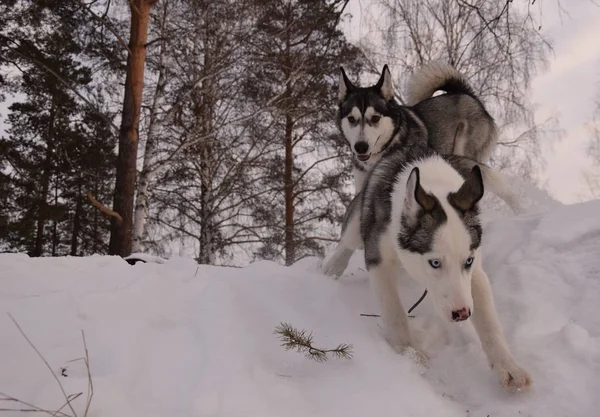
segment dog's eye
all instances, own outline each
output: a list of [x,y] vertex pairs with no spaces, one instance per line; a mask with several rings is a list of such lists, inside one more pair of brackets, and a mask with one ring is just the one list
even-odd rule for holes
[[377,115],[373,115],[371,118],[371,123],[378,123],[380,121],[381,117],[382,116]]
[[467,269],[471,267],[473,263],[474,259],[473,257],[469,257],[465,262],[465,264],[464,264]]
[[349,123],[354,124],[356,121],[355,117],[351,116],[348,116],[347,118],[349,122]]
[[428,261],[431,267],[435,269],[437,269],[441,267],[441,261],[437,259],[432,259]]

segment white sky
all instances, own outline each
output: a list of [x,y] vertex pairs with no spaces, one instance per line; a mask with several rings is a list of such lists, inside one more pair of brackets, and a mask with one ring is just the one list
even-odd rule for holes
[[[543,151],[547,164],[541,179],[548,190],[554,197],[565,203],[573,203],[590,198],[582,174],[584,169],[590,168],[590,163],[585,154],[590,135],[587,126],[591,120],[594,107],[594,97],[600,97],[600,8],[590,0],[560,0],[565,11],[560,13],[557,0],[539,0],[534,9],[537,17],[540,12],[537,8],[540,3],[543,7],[541,14],[542,32],[545,37],[550,39],[554,49],[554,54],[549,55],[548,69],[533,80],[531,92],[534,104],[537,108],[535,120],[542,121],[553,115],[557,115],[563,133],[562,140],[547,140],[543,147]],[[343,27],[353,42],[366,35],[368,30],[361,18],[361,12],[369,6],[372,0],[351,0],[347,11],[353,15],[352,21],[345,23]]]

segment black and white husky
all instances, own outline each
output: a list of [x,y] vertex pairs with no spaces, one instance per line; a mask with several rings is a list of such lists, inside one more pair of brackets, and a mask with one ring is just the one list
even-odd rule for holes
[[[394,90],[389,69],[385,65],[378,82],[373,86],[361,88],[354,86],[341,67],[339,82],[339,109],[337,117],[338,126],[353,152],[354,172],[356,192],[360,191],[367,171],[388,151],[402,152],[413,145],[425,143],[441,154],[466,156],[481,163],[487,162],[497,144],[497,129],[494,121],[463,76],[451,66],[438,63],[431,63],[415,71],[408,83],[407,106],[402,106],[394,99]],[[431,97],[437,90],[444,90],[447,94]]]
[[325,273],[334,274],[343,272],[353,251],[364,245],[365,262],[373,288],[379,301],[386,339],[400,353],[407,351],[421,355],[411,339],[406,312],[399,297],[396,284],[399,272],[404,269],[410,277],[421,282],[428,290],[436,310],[444,320],[458,322],[471,318],[491,366],[506,388],[519,389],[532,383],[528,373],[517,365],[508,349],[497,314],[488,278],[482,267],[482,255],[481,250],[482,228],[480,224],[478,203],[484,194],[484,186],[501,195],[505,190],[502,179],[498,173],[467,158],[455,156],[441,156],[425,145],[416,145],[402,153],[390,153],[380,160],[368,173],[362,192],[358,194],[348,210],[339,246],[324,267]]

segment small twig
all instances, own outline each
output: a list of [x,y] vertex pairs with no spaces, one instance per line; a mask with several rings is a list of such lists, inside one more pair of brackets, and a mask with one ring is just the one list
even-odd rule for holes
[[60,407],[57,411],[52,414],[52,417],[54,417],[58,415],[59,412],[62,416],[63,413],[60,413],[68,404],[76,399],[82,395],[84,394],[80,392],[80,393],[75,394],[71,394],[68,401]]
[[24,411],[39,412],[49,414],[53,416],[72,417],[64,413],[48,411],[26,402],[13,397],[4,393],[0,392],[0,396],[2,396],[5,398],[0,398],[0,401],[10,401],[15,402],[31,408],[27,409],[0,409],[1,412],[8,411]]
[[274,333],[279,335],[282,342],[282,346],[287,350],[295,349],[299,352],[304,352],[306,357],[314,360],[318,362],[325,362],[327,359],[327,354],[330,353],[339,358],[351,359],[353,355],[352,350],[352,345],[346,344],[340,344],[334,349],[322,349],[314,347],[312,333],[309,333],[305,330],[297,330],[287,323],[282,323],[278,326],[277,326]]
[[87,345],[84,331],[81,330],[82,337],[85,353],[85,362],[88,378],[88,394],[86,403],[86,407],[84,412],[83,417],[87,417],[90,406],[94,393],[93,384],[91,375],[89,357]]
[[36,347],[27,336],[23,330],[18,323],[10,313],[7,313],[9,317],[13,322],[21,334],[31,347],[36,353],[44,363],[50,372],[57,383],[71,411],[73,416],[77,417],[77,413],[76,413],[62,384],[60,380],[52,369],[52,368],[44,357]]
[[[374,314],[360,314],[360,316],[367,317],[381,317],[380,315]],[[406,316],[410,318],[414,318],[417,316],[411,315]]]
[[95,207],[102,213],[110,217],[113,217],[119,225],[121,224],[123,220],[122,216],[118,213],[114,211],[109,209],[103,205],[97,200],[92,195],[91,191],[88,191],[87,196],[91,204]]

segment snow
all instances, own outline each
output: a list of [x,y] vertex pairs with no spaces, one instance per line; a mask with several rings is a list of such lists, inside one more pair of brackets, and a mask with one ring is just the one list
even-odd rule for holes
[[[514,394],[504,391],[489,368],[469,321],[459,324],[440,322],[434,315],[428,298],[414,310],[410,326],[431,359],[429,369],[419,367],[407,357],[395,354],[379,334],[378,319],[359,315],[379,313],[359,251],[355,254],[345,275],[336,281],[318,273],[319,259],[309,257],[288,268],[269,262],[256,262],[243,269],[201,266],[186,258],[171,258],[165,263],[141,263],[131,266],[118,257],[95,256],[84,258],[31,258],[21,254],[0,254],[0,392],[55,411],[64,402],[55,381],[7,315],[12,315],[55,370],[68,393],[87,392],[87,375],[83,362],[68,362],[84,355],[80,330],[85,330],[95,394],[89,416],[260,416],[491,416],[598,416],[600,403],[600,201],[571,206],[559,206],[542,213],[491,221],[484,229],[484,264],[492,282],[496,304],[510,347],[518,363],[530,372],[535,382],[531,390]],[[315,363],[296,352],[284,350],[273,331],[282,321],[313,332],[316,346],[332,348],[341,343],[353,344],[354,358]],[[413,304],[424,289],[402,280],[401,292],[405,307]],[[85,395],[74,402],[81,417]],[[0,409],[14,404],[0,401]],[[4,412],[9,417],[23,414]]]

